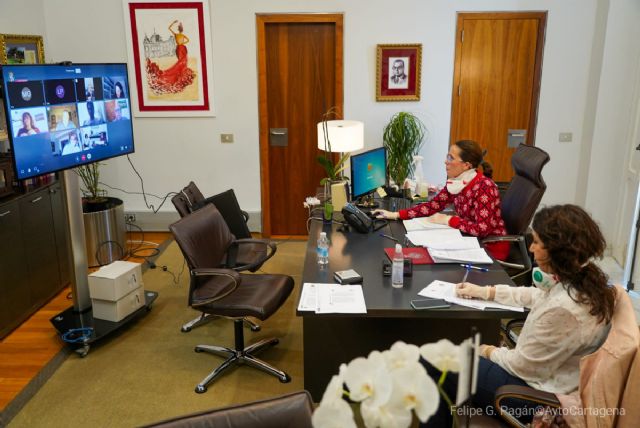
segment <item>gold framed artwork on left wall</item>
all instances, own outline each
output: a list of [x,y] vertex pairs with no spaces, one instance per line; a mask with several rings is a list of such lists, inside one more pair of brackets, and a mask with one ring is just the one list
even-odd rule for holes
[[43,37],[38,35],[0,34],[0,63],[5,64],[42,64],[45,62],[44,51]]

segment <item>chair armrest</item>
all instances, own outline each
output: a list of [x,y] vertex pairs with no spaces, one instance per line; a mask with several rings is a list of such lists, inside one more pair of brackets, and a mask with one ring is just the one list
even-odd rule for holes
[[519,336],[519,334],[515,333],[514,330],[516,327],[521,329],[525,322],[525,319],[513,319],[505,324],[501,324],[500,327],[504,333],[504,336],[511,346],[511,347],[515,347]]
[[501,266],[525,271],[518,274],[520,275],[529,271],[532,269],[531,260],[528,253],[525,238],[523,235],[506,235],[502,236],[493,236],[482,239],[481,243],[483,244],[497,242],[512,242],[517,243],[524,264],[511,263],[506,261],[496,260]]
[[[209,268],[195,268],[190,271],[191,281],[191,288],[189,298],[189,306],[196,307],[206,305],[222,298],[234,291],[241,282],[241,277],[239,273],[231,269]],[[215,281],[208,281],[197,285],[196,277],[204,277],[202,276],[213,277],[217,277]]]
[[230,258],[229,265],[235,265],[235,257],[237,253],[237,249],[242,245],[253,244],[264,245],[266,253],[265,256],[254,262],[249,264],[233,267],[233,270],[239,272],[247,270],[251,271],[258,268],[273,256],[277,250],[276,244],[268,240],[248,238],[246,239],[240,239],[233,242],[232,245],[236,247],[236,251],[229,251]]
[[519,421],[501,404],[502,400],[512,398],[528,401],[550,407],[558,408],[562,405],[555,394],[537,390],[528,386],[514,385],[503,385],[496,390],[494,405],[501,417],[511,425],[515,427],[526,427]]

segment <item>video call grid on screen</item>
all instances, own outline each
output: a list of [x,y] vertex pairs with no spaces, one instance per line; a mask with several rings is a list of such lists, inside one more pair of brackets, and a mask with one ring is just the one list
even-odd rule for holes
[[18,178],[22,179],[120,155],[130,153],[134,151],[130,107],[126,64],[81,64],[68,66],[41,65],[37,66],[4,66],[2,70],[8,119]]
[[351,173],[352,197],[354,200],[362,196],[372,192],[376,189],[386,184],[386,171],[387,167],[386,156],[386,150],[383,146],[366,152],[351,156]]

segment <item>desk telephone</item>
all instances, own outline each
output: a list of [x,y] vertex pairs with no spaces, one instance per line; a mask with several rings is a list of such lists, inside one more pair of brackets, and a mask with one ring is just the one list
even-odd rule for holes
[[357,231],[361,233],[368,233],[379,229],[387,224],[387,221],[382,219],[374,219],[351,203],[347,203],[342,210],[342,213],[347,223]]

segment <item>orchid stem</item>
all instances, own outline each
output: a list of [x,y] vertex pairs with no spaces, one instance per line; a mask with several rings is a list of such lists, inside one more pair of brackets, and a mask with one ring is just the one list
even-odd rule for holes
[[440,393],[443,398],[447,404],[450,412],[452,414],[453,426],[455,428],[458,426],[457,420],[455,417],[455,407],[445,391],[444,392],[443,385],[446,378],[447,372],[448,371],[444,370],[441,375],[438,381],[437,386]]

